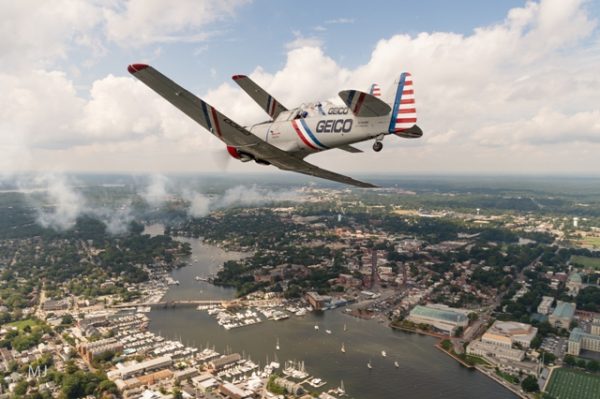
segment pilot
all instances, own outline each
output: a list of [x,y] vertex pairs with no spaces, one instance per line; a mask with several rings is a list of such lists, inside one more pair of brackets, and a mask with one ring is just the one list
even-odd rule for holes
[[322,105],[319,101],[319,103],[317,103],[316,107],[318,111],[321,115],[326,115],[326,114],[322,107]]

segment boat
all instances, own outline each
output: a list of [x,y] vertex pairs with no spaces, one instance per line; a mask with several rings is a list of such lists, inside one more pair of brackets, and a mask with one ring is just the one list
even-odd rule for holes
[[344,323],[344,327],[343,331],[347,331],[347,327],[346,323]]
[[277,338],[276,346],[276,350],[280,350],[280,348],[279,339]]
[[397,368],[399,368],[399,364],[398,361],[394,361],[394,366]]
[[328,329],[325,331],[327,334],[332,334],[332,331]]
[[369,369],[373,369],[373,367],[370,360],[369,361],[367,364],[367,366]]
[[382,357],[386,357],[387,355],[386,351],[384,350],[382,350],[381,353]]
[[342,343],[341,350],[341,352],[345,353],[346,351],[344,344],[345,343]]
[[317,325],[315,325],[314,328],[315,330],[319,330],[319,326]]

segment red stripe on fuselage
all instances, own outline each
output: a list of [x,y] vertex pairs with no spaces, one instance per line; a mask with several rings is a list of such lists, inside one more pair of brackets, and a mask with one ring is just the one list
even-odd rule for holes
[[415,108],[411,108],[409,109],[400,109],[399,108],[398,113],[401,114],[416,113],[416,109]]
[[292,123],[293,128],[304,143],[306,145],[310,148],[316,150],[318,150],[319,149],[314,146],[306,139],[297,125],[297,124],[296,120],[293,120]]
[[417,122],[417,118],[397,118],[396,121],[396,123],[415,123]]
[[400,101],[400,104],[414,104],[415,102],[415,100],[413,99],[404,99]]

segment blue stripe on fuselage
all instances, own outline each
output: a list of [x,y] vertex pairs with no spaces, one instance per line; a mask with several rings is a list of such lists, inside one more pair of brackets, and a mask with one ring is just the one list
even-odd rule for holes
[[330,148],[326,146],[319,142],[315,136],[311,131],[306,123],[304,119],[299,119],[299,120],[304,128],[304,129],[313,141],[313,142],[322,147],[326,149]]

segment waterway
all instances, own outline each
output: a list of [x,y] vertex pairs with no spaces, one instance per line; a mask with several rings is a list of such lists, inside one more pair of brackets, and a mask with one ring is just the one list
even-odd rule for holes
[[[455,361],[434,347],[435,338],[394,331],[381,323],[353,318],[338,310],[327,311],[323,313],[311,313],[281,321],[266,321],[260,324],[229,330],[224,329],[204,311],[198,311],[192,308],[177,308],[173,309],[154,309],[150,314],[150,330],[172,339],[179,339],[185,344],[199,347],[214,346],[217,351],[244,353],[263,366],[267,360],[303,360],[308,372],[327,381],[326,389],[336,387],[342,379],[350,397],[375,399],[422,398],[467,399],[471,398],[508,399],[516,396],[479,372],[462,367]],[[229,253],[196,239],[183,239],[192,245],[190,265],[173,272],[173,278],[180,281],[180,286],[172,286],[164,298],[168,300],[191,299],[233,298],[235,290],[215,286],[194,280],[195,275],[204,276],[214,273],[225,260],[240,258],[240,253]],[[342,343],[346,346],[346,354],[340,351]],[[280,342],[280,350],[276,350],[276,340]],[[374,369],[366,368],[369,360]],[[387,358],[381,355],[382,350],[386,350]],[[394,367],[394,361],[398,361],[400,368]],[[146,232],[157,232],[156,227]]]

